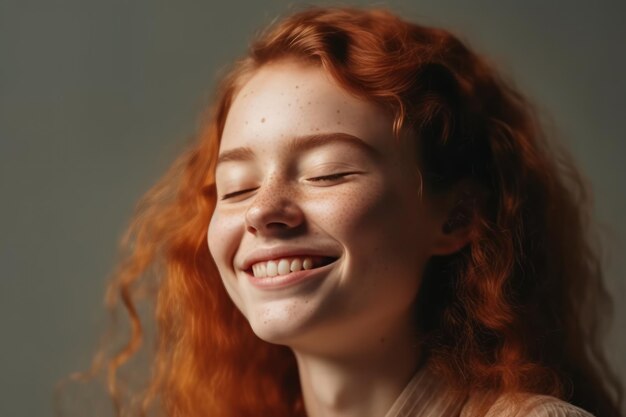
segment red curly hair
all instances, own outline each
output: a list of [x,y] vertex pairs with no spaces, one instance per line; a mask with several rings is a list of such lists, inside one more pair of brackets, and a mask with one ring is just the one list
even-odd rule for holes
[[[223,127],[229,108],[240,88],[258,68],[277,59],[292,58],[323,67],[346,91],[390,110],[394,116],[394,132],[410,128],[419,144],[425,192],[442,193],[461,180],[479,183],[486,196],[476,211],[477,231],[469,245],[454,255],[430,259],[419,296],[421,342],[434,371],[462,389],[495,393],[530,392],[560,397],[599,416],[619,417],[622,387],[606,363],[601,347],[600,326],[610,313],[610,299],[604,287],[598,258],[592,247],[589,225],[590,204],[582,179],[565,152],[547,140],[529,103],[484,60],[448,31],[409,23],[382,9],[310,8],[279,21],[263,33],[222,81],[206,123],[197,140],[142,201],[125,239],[126,257],[116,273],[107,298],[112,308],[120,299],[130,316],[133,331],[127,345],[107,360],[109,384],[118,415],[144,415],[154,406],[172,417],[229,416],[305,416],[295,360],[289,348],[266,343],[255,336],[247,322],[228,297],[207,247],[207,227],[215,206],[214,171]],[[137,293],[154,287],[157,334],[153,371],[147,387],[130,406],[118,383],[117,370],[138,351],[144,334],[136,304]]]

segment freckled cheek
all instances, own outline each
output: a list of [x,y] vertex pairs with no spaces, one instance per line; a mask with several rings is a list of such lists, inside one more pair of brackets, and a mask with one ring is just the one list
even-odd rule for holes
[[317,220],[324,229],[352,234],[358,234],[363,233],[366,228],[371,228],[373,224],[380,221],[380,216],[385,205],[388,202],[383,187],[379,186],[375,187],[363,187],[345,188],[316,201],[314,210],[318,213]]
[[[326,220],[322,225],[325,231],[345,245],[351,256],[360,263],[369,265],[368,270],[373,271],[378,268],[393,270],[400,273],[403,266],[411,264],[421,237],[416,224],[415,217],[419,215],[408,216],[409,208],[399,192],[389,185],[380,183],[377,187],[372,186],[353,192],[346,192],[343,196],[327,203],[328,207],[325,213]],[[380,261],[371,264],[376,258]]]

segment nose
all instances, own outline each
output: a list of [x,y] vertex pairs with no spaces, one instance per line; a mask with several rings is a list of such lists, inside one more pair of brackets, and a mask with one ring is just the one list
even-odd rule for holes
[[257,235],[281,235],[298,230],[304,223],[304,214],[294,197],[294,193],[290,189],[287,184],[267,184],[258,189],[245,215],[246,228],[248,232]]

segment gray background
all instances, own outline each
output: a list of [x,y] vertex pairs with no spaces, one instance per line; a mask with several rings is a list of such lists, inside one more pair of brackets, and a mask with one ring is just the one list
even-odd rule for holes
[[[0,401],[0,416],[50,416],[52,383],[69,372],[86,368],[106,317],[101,305],[106,278],[113,268],[117,243],[138,198],[160,175],[195,130],[200,112],[210,96],[218,70],[244,51],[252,34],[295,2],[231,2],[143,0],[0,1]],[[609,285],[617,300],[616,320],[606,348],[619,374],[626,377],[626,352],[624,290],[626,223],[622,215],[626,211],[623,125],[626,107],[626,73],[624,3],[607,1],[586,3],[531,1],[414,1],[376,2],[390,7],[410,19],[450,28],[496,62],[548,115],[554,130],[566,141],[594,189],[597,219],[607,232],[608,249],[604,257]],[[346,2],[342,4],[365,4],[369,2]]]

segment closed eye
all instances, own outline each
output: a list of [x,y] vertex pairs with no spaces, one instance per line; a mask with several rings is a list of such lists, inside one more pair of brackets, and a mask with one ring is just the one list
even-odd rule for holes
[[[321,176],[309,178],[308,177],[307,181],[312,182],[335,182],[341,180],[346,177],[350,175],[359,174],[359,172],[344,172]],[[233,198],[256,190],[258,188],[250,188],[246,189],[240,190],[225,194],[219,200],[225,200]]]
[[340,180],[341,179],[349,175],[356,174],[356,172],[342,172],[344,173],[339,173],[322,176],[309,178],[306,180],[313,182],[334,181]]
[[221,200],[225,200],[244,194],[255,190],[257,188],[249,188],[251,189],[246,189],[233,192],[225,194],[219,199]]

